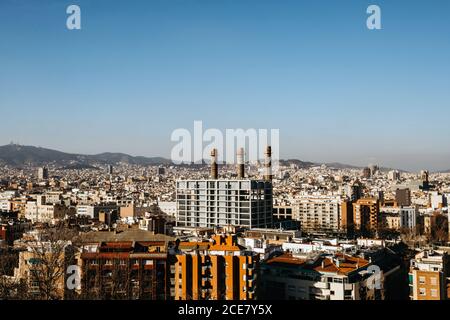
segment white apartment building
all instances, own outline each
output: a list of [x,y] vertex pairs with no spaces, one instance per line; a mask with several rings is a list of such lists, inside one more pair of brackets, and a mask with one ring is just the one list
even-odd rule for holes
[[305,195],[295,200],[294,219],[301,221],[302,229],[308,231],[339,231],[340,227],[340,221],[342,198],[339,196],[317,195]]
[[0,199],[0,211],[11,211],[11,204],[9,200],[10,199]]
[[58,191],[59,192],[52,191],[50,191],[45,194],[45,198],[46,204],[61,204],[62,202],[62,197],[63,193]]
[[119,208],[117,205],[113,204],[96,204],[98,205],[90,204],[80,204],[76,206],[76,214],[79,216],[83,215],[84,216],[89,216],[90,218],[97,219],[99,218],[99,214],[101,210],[107,211],[114,210],[118,210]]
[[175,201],[165,201],[163,202],[158,202],[158,204],[160,211],[170,216],[176,217],[177,207],[177,202]]
[[413,206],[409,207],[403,207],[399,209],[400,215],[400,227],[403,228],[415,229],[417,222],[418,210],[416,206]]
[[269,228],[273,225],[272,210],[273,206],[272,201],[272,183],[267,181],[251,180],[176,180],[176,192],[177,206],[176,221],[177,227],[211,227],[232,225],[239,226],[244,226],[252,228]]
[[444,196],[443,195],[438,193],[439,192],[431,192],[429,196],[430,196],[430,204],[432,209],[435,210],[443,207],[445,202],[444,200]]
[[27,201],[25,208],[25,218],[30,220],[34,223],[38,222],[41,223],[53,223],[57,220],[64,219],[68,209],[64,206],[59,204],[52,205],[54,204],[49,205],[40,203],[35,201]]
[[286,254],[269,259],[260,266],[262,277],[260,286],[265,295],[263,299],[269,298],[273,299],[290,300],[374,300],[382,299],[384,282],[383,272],[374,273],[369,270],[371,263],[364,259],[339,253],[327,256],[316,253],[294,254]]

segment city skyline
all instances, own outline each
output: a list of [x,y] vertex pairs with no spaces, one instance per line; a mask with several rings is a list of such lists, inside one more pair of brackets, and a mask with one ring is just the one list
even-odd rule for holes
[[366,9],[370,2],[350,1],[340,4],[327,1],[286,1],[281,4],[275,1],[208,2],[204,1],[145,1],[131,7],[120,1],[116,3],[77,1],[82,13],[82,30],[72,31],[66,29],[66,8],[71,1],[44,1],[39,4],[27,1],[3,1],[0,5],[0,35],[4,40],[0,45],[2,62],[0,105],[5,119],[0,145],[13,141],[24,145],[40,146],[72,153],[93,154],[104,152],[121,152],[133,155],[169,157],[174,144],[169,137],[176,128],[192,129],[193,120],[203,120],[207,128],[255,128],[280,129],[280,158],[317,162],[337,162],[360,166],[374,163],[386,167],[417,171],[424,169],[435,171],[450,169],[450,152],[444,150],[450,131],[442,120],[449,117],[450,84],[448,59],[450,46],[445,37],[450,29],[445,13],[450,5],[447,1],[436,1],[432,7],[425,1],[377,2],[382,11],[382,30],[371,31],[366,28]]
[[[171,163],[177,165],[170,158],[157,155],[151,156],[143,156],[139,154],[130,154],[118,151],[114,152],[108,151],[99,152],[91,154],[77,153],[66,152],[63,150],[52,149],[44,146],[33,146],[23,145],[12,141],[7,145],[0,146],[0,148],[11,146],[31,148],[35,148],[45,150],[52,152],[62,153],[73,156],[85,156],[92,157],[110,154],[112,156],[111,163],[118,159],[116,159],[115,155],[119,155],[128,156],[134,158],[145,158],[152,161],[152,165],[160,163],[163,164]],[[374,163],[369,163],[360,165],[356,165],[351,163],[344,163],[336,161],[326,162],[311,161],[303,159],[293,158],[284,158],[282,157],[278,160],[285,161],[300,161],[309,166],[320,165],[326,165],[331,167],[335,166],[338,169],[347,167],[353,169],[362,169],[374,165],[384,170],[398,170],[411,173],[419,173],[427,168],[421,168],[417,171],[396,167],[387,167]],[[54,155],[49,155],[49,160],[38,163],[43,165],[52,163],[56,159],[50,159]],[[433,173],[450,173],[450,169],[441,169],[443,170],[430,171]],[[224,161],[217,163],[223,164],[234,165],[236,162],[227,162],[225,158]],[[209,164],[210,159],[207,157],[203,158],[203,164]],[[264,162],[263,157],[258,161]],[[245,158],[245,162],[252,162]],[[0,161],[5,160],[0,156]],[[37,163],[32,162],[35,166]],[[95,159],[91,159],[91,161],[95,161]],[[27,150],[25,154],[29,153]],[[8,158],[12,158],[10,155]],[[102,161],[106,161],[103,158]]]

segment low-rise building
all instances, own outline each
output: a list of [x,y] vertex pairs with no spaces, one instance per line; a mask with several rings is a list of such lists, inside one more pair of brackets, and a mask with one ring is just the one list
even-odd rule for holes
[[381,298],[380,293],[382,286],[382,275],[373,273],[368,270],[371,262],[358,257],[354,257],[341,253],[337,253],[333,255],[314,253],[298,254],[286,253],[262,263],[260,277],[261,281],[259,293],[262,299],[299,300],[356,300],[377,299]]
[[175,300],[252,300],[256,299],[256,286],[257,268],[259,260],[259,255],[238,244],[237,239],[235,235],[215,235],[210,242],[180,242],[178,246],[178,254],[176,255],[175,272]]
[[449,299],[448,288],[450,281],[450,258],[448,252],[443,250],[424,250],[416,254],[415,258],[411,261],[409,277],[410,293],[410,298],[413,300],[445,300]]

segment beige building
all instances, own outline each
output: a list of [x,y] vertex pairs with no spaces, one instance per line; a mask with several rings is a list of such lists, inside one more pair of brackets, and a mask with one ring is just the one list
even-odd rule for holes
[[69,265],[75,265],[79,254],[74,249],[69,242],[60,242],[56,243],[44,242],[36,242],[27,244],[27,251],[20,252],[19,257],[19,263],[14,275],[15,279],[24,281],[27,285],[29,295],[37,299],[63,299],[68,295],[70,290],[66,287],[67,269]]
[[446,250],[424,250],[416,255],[415,257],[411,262],[409,277],[410,293],[410,298],[413,300],[445,300],[449,299],[450,269],[450,258]]
[[302,230],[309,231],[325,231],[336,232],[342,229],[341,223],[344,222],[346,226],[349,222],[347,218],[347,203],[339,196],[332,196],[322,195],[318,196],[312,195],[307,195],[295,200],[295,208],[293,212],[293,219],[301,222]]
[[393,216],[388,215],[383,217],[383,224],[387,229],[398,230],[401,228],[401,220],[400,216],[391,215]]
[[36,201],[27,201],[25,208],[25,218],[30,220],[34,223],[53,223],[58,220],[64,219],[66,215],[69,211],[67,207],[61,204],[46,204],[45,196],[38,196]]

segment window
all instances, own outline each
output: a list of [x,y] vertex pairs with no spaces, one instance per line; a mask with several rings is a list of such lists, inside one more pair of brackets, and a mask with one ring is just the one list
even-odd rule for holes
[[426,281],[424,276],[420,276],[419,279],[419,283],[421,284],[425,284]]
[[437,278],[435,277],[431,277],[430,279],[431,285],[437,285]]
[[437,289],[431,289],[431,296],[436,298],[437,296],[438,298],[438,294]]
[[426,289],[424,288],[419,288],[419,292],[420,296],[425,296],[426,294]]

